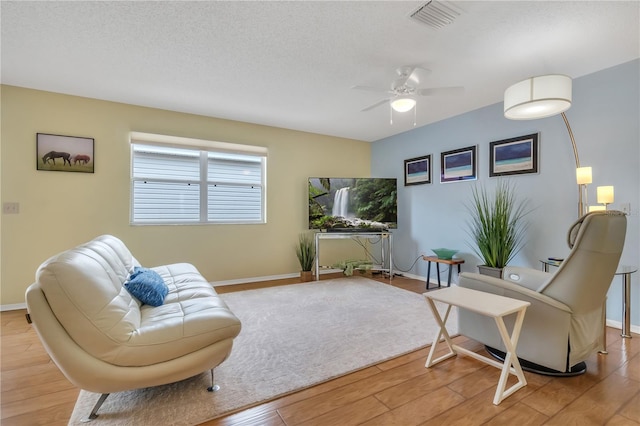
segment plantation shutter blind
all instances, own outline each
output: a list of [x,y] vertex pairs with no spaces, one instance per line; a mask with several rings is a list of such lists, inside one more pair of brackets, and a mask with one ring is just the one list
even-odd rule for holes
[[200,222],[200,166],[199,153],[195,151],[173,149],[169,150],[143,145],[134,145],[133,153],[133,191],[135,195],[133,214],[134,222],[155,223],[167,223],[174,222],[179,223]]
[[132,223],[144,224],[233,223],[265,223],[265,194],[266,148],[233,144],[137,133],[132,133]]
[[262,164],[260,159],[250,160],[216,156],[210,153],[208,165],[208,220],[213,221],[228,221],[233,220],[254,222],[260,220],[262,213]]

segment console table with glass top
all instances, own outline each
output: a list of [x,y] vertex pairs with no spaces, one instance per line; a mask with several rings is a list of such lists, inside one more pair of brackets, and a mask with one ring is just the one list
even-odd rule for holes
[[[319,280],[320,260],[320,242],[323,240],[333,239],[342,240],[347,239],[362,238],[370,240],[375,239],[380,239],[382,265],[373,268],[374,271],[388,272],[391,280],[393,277],[393,237],[392,233],[387,231],[379,232],[370,231],[372,232],[317,232],[315,235],[315,280]],[[387,246],[385,251],[385,240]],[[388,267],[385,267],[385,260]]]

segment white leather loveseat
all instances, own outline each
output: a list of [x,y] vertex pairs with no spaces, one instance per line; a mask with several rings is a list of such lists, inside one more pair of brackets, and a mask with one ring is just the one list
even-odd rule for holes
[[98,409],[109,393],[170,383],[185,379],[212,369],[220,364],[230,355],[234,338],[240,333],[241,323],[192,264],[182,263],[150,268],[160,275],[165,285],[166,295],[162,304],[156,307],[144,304],[130,293],[125,285],[134,269],[139,264],[121,240],[113,236],[105,235],[55,256],[42,263],[36,274],[36,281],[26,290],[26,300],[29,316],[48,354],[68,379],[81,389],[104,394],[89,417],[94,418]]

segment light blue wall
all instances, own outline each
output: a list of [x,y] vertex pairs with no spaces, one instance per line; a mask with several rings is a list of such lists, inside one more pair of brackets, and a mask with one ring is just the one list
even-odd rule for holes
[[[432,254],[430,248],[444,247],[460,249],[459,256],[466,260],[461,270],[476,272],[476,266],[480,261],[469,248],[466,227],[468,215],[465,204],[470,198],[472,187],[479,184],[492,188],[500,178],[489,178],[489,142],[535,133],[540,134],[539,173],[508,178],[534,210],[528,217],[530,224],[526,246],[511,264],[540,268],[539,260],[552,256],[563,257],[570,251],[566,244],[566,232],[577,216],[577,187],[575,179],[575,162],[567,130],[560,116],[530,121],[513,121],[504,119],[501,102],[471,112],[372,143],[372,175],[376,177],[397,177],[399,182],[398,199],[398,229],[394,231],[394,255],[396,268],[406,271],[421,253]],[[615,202],[612,207],[618,209],[623,202],[631,204],[626,241],[621,264],[640,265],[640,168],[640,59],[573,80],[573,105],[566,113],[577,143],[581,166],[593,166],[593,183],[587,187],[589,204],[596,204],[596,186],[613,185],[615,189]],[[478,152],[478,181],[439,184],[440,152],[477,144]],[[433,155],[433,184],[404,186],[403,168],[405,159],[428,155]],[[615,278],[609,292],[607,318],[621,323],[621,278]],[[640,325],[640,272],[632,276],[632,325]],[[407,274],[426,277],[426,262],[419,260]],[[505,87],[513,82],[505,82]]]

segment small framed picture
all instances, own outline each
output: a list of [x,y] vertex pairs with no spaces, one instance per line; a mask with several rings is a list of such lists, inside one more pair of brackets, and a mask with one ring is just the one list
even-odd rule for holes
[[432,183],[432,168],[431,164],[432,160],[432,155],[430,154],[425,156],[404,160],[404,166],[405,186],[413,185],[426,184]]
[[490,142],[490,164],[489,173],[490,177],[521,174],[538,173],[538,133],[498,141]]
[[464,181],[477,179],[477,168],[476,145],[467,147],[441,153],[441,183]]
[[95,162],[94,153],[94,139],[90,138],[37,133],[36,141],[37,145],[36,150],[36,160],[37,170],[94,173],[94,166]]

